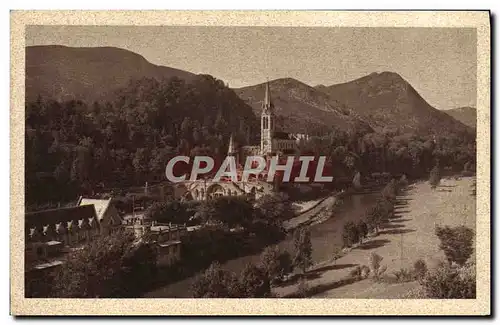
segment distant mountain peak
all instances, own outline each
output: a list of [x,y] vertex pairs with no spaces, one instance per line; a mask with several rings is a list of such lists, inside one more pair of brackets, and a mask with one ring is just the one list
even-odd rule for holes
[[477,126],[477,109],[473,107],[465,106],[466,107],[461,107],[453,109],[445,110],[444,112],[451,116],[462,123],[471,127],[476,128]]
[[333,99],[351,109],[368,121],[373,128],[377,129],[386,128],[397,128],[405,132],[430,133],[438,134],[448,131],[471,131],[466,126],[431,106],[402,76],[395,72],[385,71],[381,72],[375,72],[349,82],[318,88]]

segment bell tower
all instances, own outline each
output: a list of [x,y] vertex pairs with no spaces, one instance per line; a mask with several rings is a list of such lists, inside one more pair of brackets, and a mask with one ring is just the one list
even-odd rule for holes
[[271,154],[274,150],[272,141],[273,137],[274,129],[274,105],[272,104],[270,90],[268,81],[265,86],[265,95],[264,100],[262,105],[261,122],[261,155],[266,155]]

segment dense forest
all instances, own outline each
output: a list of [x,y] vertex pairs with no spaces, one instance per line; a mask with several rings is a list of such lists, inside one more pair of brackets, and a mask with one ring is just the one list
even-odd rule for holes
[[[48,98],[39,98],[33,102],[26,103],[26,207],[30,207],[73,200],[79,195],[91,195],[110,188],[122,188],[164,181],[164,171],[168,159],[179,154],[188,155],[205,154],[224,157],[231,132],[238,144],[250,144],[259,142],[259,120],[248,105],[221,81],[207,75],[200,75],[188,83],[176,77],[159,81],[155,79],[132,80],[128,86],[115,92],[114,100],[92,103],[76,100],[61,102]],[[378,133],[360,124],[360,128],[354,128],[344,131],[334,125],[322,135],[298,144],[302,153],[325,155],[330,158],[336,172],[335,176],[352,177],[358,170],[365,176],[377,172],[389,172],[394,175],[406,174],[409,178],[417,178],[426,175],[437,164],[442,168],[451,168],[456,171],[475,167],[475,135],[467,132],[450,134],[445,137],[425,136],[395,131]]]
[[115,101],[88,104],[83,101],[60,102],[44,98],[26,104],[26,199],[28,204],[70,200],[81,194],[91,194],[104,188],[142,185],[146,182],[162,181],[167,160],[177,154],[194,155],[203,153],[217,155],[225,153],[229,137],[232,132],[240,144],[255,140],[254,135],[258,134],[258,121],[251,109],[231,90],[224,85],[222,81],[203,75],[188,84],[175,77],[168,80],[144,79],[132,81],[126,88],[117,91]]

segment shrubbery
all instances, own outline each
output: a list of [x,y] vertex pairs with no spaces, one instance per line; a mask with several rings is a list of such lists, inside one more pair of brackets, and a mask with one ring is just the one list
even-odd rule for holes
[[426,295],[428,298],[449,299],[474,299],[476,296],[476,282],[475,265],[472,264],[460,267],[452,266],[447,263],[442,263],[436,270],[429,272],[427,276],[421,281]]
[[473,243],[474,233],[471,229],[464,226],[451,227],[447,226],[443,227],[437,226],[435,231],[440,241],[440,247],[444,252],[447,259],[450,264],[453,262],[463,266],[474,251]]

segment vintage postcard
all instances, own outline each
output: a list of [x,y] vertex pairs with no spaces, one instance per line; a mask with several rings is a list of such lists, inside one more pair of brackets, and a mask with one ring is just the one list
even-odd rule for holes
[[11,314],[24,315],[490,315],[490,14],[486,11],[369,12],[324,11],[12,11],[11,20]]

